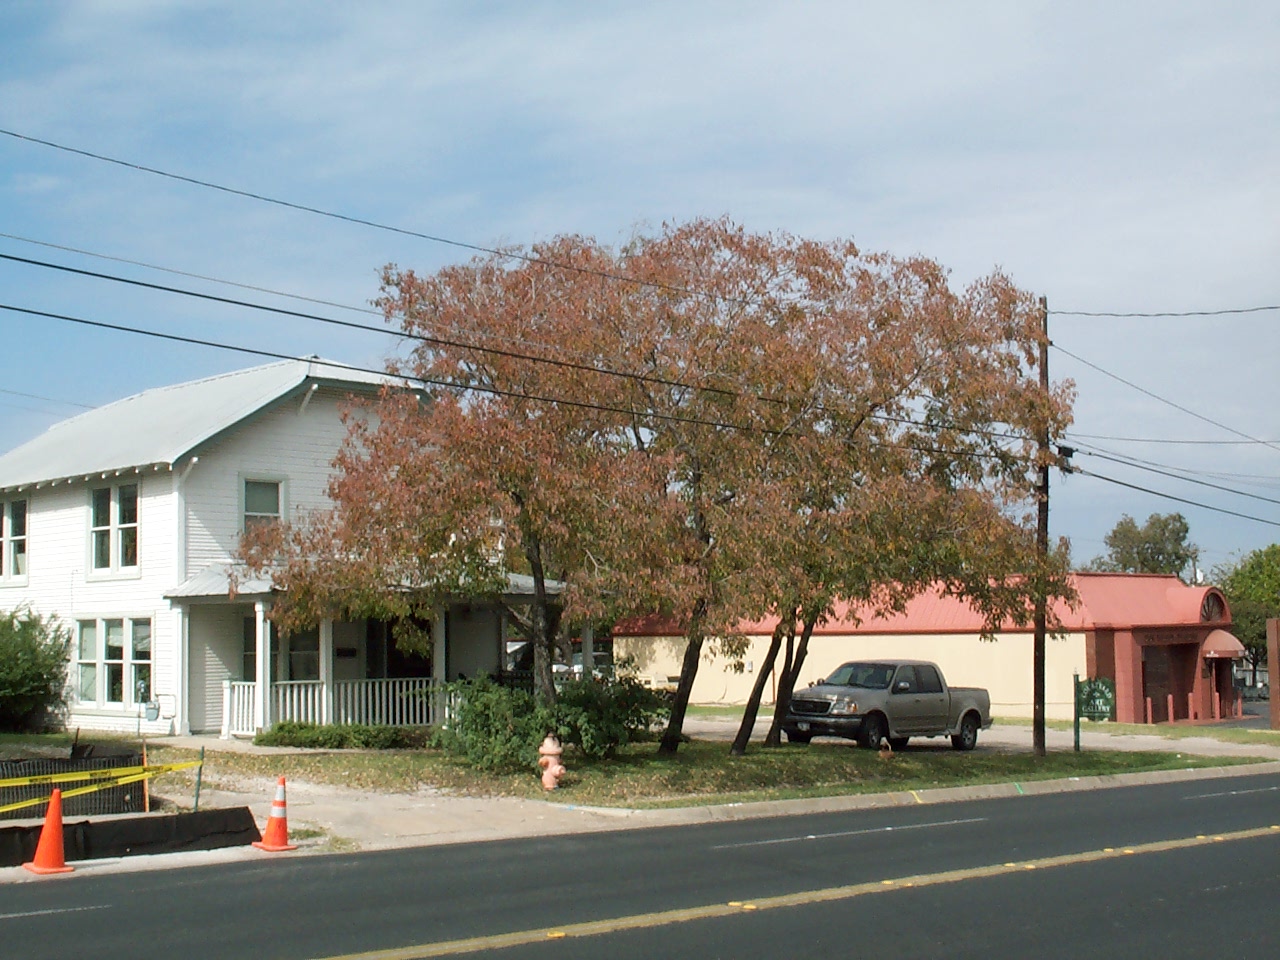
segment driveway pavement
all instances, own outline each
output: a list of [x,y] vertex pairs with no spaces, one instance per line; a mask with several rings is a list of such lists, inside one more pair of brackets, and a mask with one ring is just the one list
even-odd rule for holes
[[[787,815],[1020,794],[1046,793],[1185,779],[1246,775],[1262,770],[1280,771],[1280,746],[1230,744],[1205,737],[1173,739],[1152,735],[1115,736],[1089,731],[1081,735],[1085,748],[1170,751],[1203,756],[1255,756],[1272,761],[1262,765],[1170,771],[1018,784],[997,784],[902,793],[696,806],[676,809],[636,810],[590,807],[531,799],[458,797],[427,789],[410,794],[383,794],[292,779],[287,786],[289,827],[301,853],[432,845],[603,831],[639,827]],[[268,854],[248,847],[225,850],[76,862],[77,874],[124,871],[298,854]],[[270,813],[275,781],[266,778],[241,784],[237,791],[204,789],[201,794],[201,808],[249,806],[262,827]],[[1031,726],[998,725],[980,733],[979,749],[1031,750]],[[731,740],[738,726],[732,718],[692,717],[686,722],[686,733],[698,739]],[[294,752],[287,748],[261,748],[239,741],[174,737],[161,740],[167,744],[270,754]],[[1070,750],[1072,732],[1049,730],[1048,745],[1051,750]],[[21,868],[0,868],[0,883],[36,879]],[[949,749],[948,741],[941,739],[920,741],[923,748]],[[762,738],[768,725],[760,723],[756,734]]]

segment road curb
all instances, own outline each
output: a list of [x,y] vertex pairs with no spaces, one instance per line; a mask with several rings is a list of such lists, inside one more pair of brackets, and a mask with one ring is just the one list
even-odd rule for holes
[[[752,801],[670,808],[619,808],[575,807],[585,812],[613,816],[632,821],[619,829],[652,825],[661,826],[817,814],[900,806],[931,805],[972,800],[1022,796],[1039,796],[1078,791],[1118,788],[1151,784],[1250,776],[1280,773],[1280,760],[1220,767],[1189,768],[1105,775],[984,784],[879,793],[762,801]],[[563,806],[547,800],[550,806]]]

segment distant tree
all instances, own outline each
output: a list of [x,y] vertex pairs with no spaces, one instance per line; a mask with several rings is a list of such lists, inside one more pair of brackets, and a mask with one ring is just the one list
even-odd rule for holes
[[1214,579],[1222,588],[1231,609],[1234,633],[1246,647],[1247,659],[1253,671],[1253,683],[1256,687],[1258,668],[1267,661],[1266,620],[1280,617],[1280,543],[1250,553],[1236,563],[1217,568],[1213,572]]
[[55,620],[22,609],[0,613],[0,731],[24,731],[45,726],[63,706],[68,659],[69,633]]
[[1194,577],[1195,565],[1199,555],[1199,548],[1188,541],[1189,529],[1186,519],[1179,513],[1164,514],[1151,514],[1141,527],[1126,513],[1105,538],[1108,553],[1093,560],[1089,566],[1093,571],[1174,574],[1189,583]]

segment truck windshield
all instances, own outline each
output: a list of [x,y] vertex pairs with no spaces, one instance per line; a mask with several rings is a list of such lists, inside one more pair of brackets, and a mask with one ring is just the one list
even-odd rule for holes
[[853,686],[874,689],[888,689],[894,673],[894,664],[853,662],[842,665],[825,680],[826,684]]

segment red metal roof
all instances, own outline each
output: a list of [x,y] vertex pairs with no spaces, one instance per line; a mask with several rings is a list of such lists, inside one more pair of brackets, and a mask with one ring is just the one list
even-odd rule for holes
[[1203,657],[1207,659],[1213,658],[1232,659],[1244,658],[1246,654],[1245,647],[1234,635],[1223,629],[1215,629],[1209,634],[1204,643],[1202,650]]
[[[1071,578],[1080,599],[1075,608],[1058,601],[1051,606],[1061,627],[1070,633],[1095,629],[1128,629],[1134,627],[1169,627],[1202,625],[1201,610],[1207,594],[1222,595],[1215,587],[1189,586],[1170,575],[1107,573],[1076,573]],[[866,608],[838,608],[836,617],[814,629],[815,635],[884,634],[972,634],[983,630],[982,616],[964,600],[942,595],[940,588],[932,588],[910,600],[902,613],[885,616],[876,615]],[[650,617],[619,624],[614,633],[621,636],[679,635],[682,631],[672,622]],[[739,632],[746,635],[770,635],[776,622],[771,619],[739,624]],[[1030,632],[1030,625],[1004,625],[1002,632]],[[1223,616],[1208,623],[1230,624],[1230,613],[1223,598]]]

